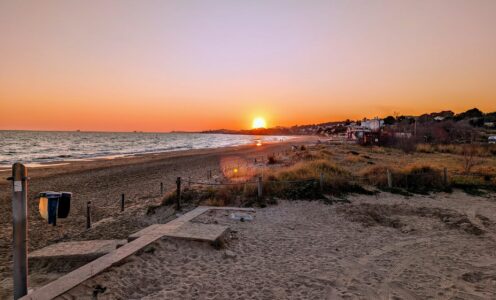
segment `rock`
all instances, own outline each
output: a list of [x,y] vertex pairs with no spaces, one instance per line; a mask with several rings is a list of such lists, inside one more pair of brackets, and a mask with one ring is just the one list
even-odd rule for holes
[[407,226],[402,227],[401,230],[402,233],[408,233],[414,231],[414,229],[410,226],[407,225]]
[[234,258],[238,255],[234,252],[229,250],[226,250],[224,254],[224,258]]
[[253,216],[249,214],[243,213],[233,213],[230,215],[230,219],[234,220],[238,220],[242,222],[248,221],[252,221],[253,220]]

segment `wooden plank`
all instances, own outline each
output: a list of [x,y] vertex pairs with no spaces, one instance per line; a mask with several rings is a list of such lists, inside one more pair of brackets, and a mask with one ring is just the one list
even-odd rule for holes
[[215,242],[218,240],[223,238],[229,231],[229,227],[220,225],[212,224],[188,223],[181,226],[176,230],[165,234],[164,236],[182,239],[199,241],[206,242]]
[[252,209],[229,207],[214,207],[200,206],[193,210],[186,213],[178,218],[173,220],[166,224],[161,225],[146,231],[144,234],[135,240],[71,272],[21,298],[24,300],[47,300],[52,299],[66,292],[80,284],[86,280],[100,273],[115,264],[128,257],[164,236],[177,230],[181,226],[200,215],[211,209],[220,210],[226,210],[255,211]]
[[29,254],[29,260],[40,260],[57,258],[60,259],[83,259],[87,257],[93,258],[101,256],[111,252],[126,243],[126,240],[91,240],[87,241],[76,241],[56,243],[35,251]]

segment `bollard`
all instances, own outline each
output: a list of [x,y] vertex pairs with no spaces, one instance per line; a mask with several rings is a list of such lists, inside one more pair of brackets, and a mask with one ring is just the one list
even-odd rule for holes
[[28,224],[27,213],[27,198],[28,184],[27,169],[22,163],[15,163],[12,167],[12,177],[9,178],[13,183],[12,203],[13,215],[13,273],[14,295],[14,299],[19,299],[27,294],[28,277],[27,242],[28,238],[27,233]]
[[320,186],[320,192],[323,193],[324,187],[324,174],[322,173],[320,173],[320,182],[319,180]]
[[263,187],[262,176],[260,176],[259,175],[257,184],[258,188],[258,197],[261,198],[262,198],[263,194]]
[[176,210],[180,210],[181,209],[181,205],[180,201],[181,197],[181,177],[177,177],[176,184],[177,185],[176,192]]
[[87,201],[86,212],[86,229],[90,229],[91,227],[91,201]]
[[121,194],[121,212],[125,211],[124,210],[125,198],[125,194]]
[[448,168],[444,167],[443,174],[443,182],[446,187],[448,184],[448,174],[447,169]]
[[163,182],[160,182],[160,194],[163,195],[163,189],[164,191],[163,186]]
[[389,169],[387,169],[387,178],[388,188],[392,188],[393,187],[392,176],[392,175]]

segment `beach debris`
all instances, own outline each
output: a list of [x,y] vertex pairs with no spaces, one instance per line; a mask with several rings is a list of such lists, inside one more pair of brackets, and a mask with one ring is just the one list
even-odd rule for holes
[[405,225],[407,226],[403,226],[401,229],[402,234],[403,233],[407,233],[415,231],[416,230],[409,225]]
[[237,254],[234,252],[230,250],[225,250],[224,254],[224,258],[236,258]]
[[98,294],[103,294],[106,290],[107,288],[100,285],[100,284],[96,284],[98,285],[94,286],[93,293],[92,292],[93,299],[98,299]]
[[249,214],[243,213],[234,213],[230,214],[230,219],[234,220],[238,220],[242,222],[248,221],[252,221],[253,220],[253,216]]

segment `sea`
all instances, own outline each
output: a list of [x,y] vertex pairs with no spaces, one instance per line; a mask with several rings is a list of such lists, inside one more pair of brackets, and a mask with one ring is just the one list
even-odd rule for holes
[[151,133],[135,132],[131,133],[95,132],[82,132],[14,131],[0,131],[0,168],[5,168],[16,162],[20,162],[32,166],[37,166],[49,163],[63,162],[77,160],[89,160],[99,158],[111,158],[150,153],[158,153],[182,150],[215,148],[283,141],[292,138],[287,136],[259,136],[224,134],[180,133]]

